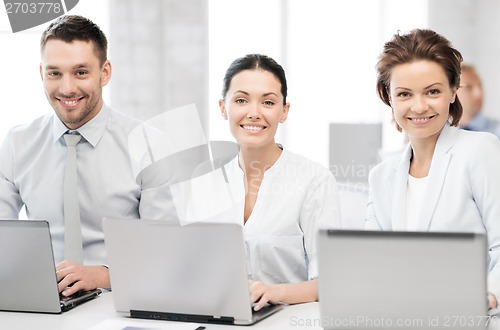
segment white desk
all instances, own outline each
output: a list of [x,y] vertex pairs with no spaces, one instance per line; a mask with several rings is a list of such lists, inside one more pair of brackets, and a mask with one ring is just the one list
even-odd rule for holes
[[[0,312],[0,328],[13,330],[17,329],[22,330],[30,329],[51,330],[84,330],[97,326],[107,320],[122,321],[128,321],[132,324],[139,322],[144,325],[151,325],[151,328],[163,329],[169,326],[182,326],[193,330],[197,328],[197,324],[193,323],[188,325],[185,323],[164,321],[146,320],[140,320],[123,317],[117,314],[114,308],[111,292],[105,292],[97,298],[62,314],[18,313],[20,312]],[[241,330],[250,329],[296,329],[306,328],[312,330],[320,329],[319,309],[317,303],[304,304],[289,306],[252,326],[251,328],[238,326],[203,324],[207,330],[218,329],[237,329]],[[301,328],[299,325],[305,325]]]
[[[54,314],[0,312],[0,329],[18,330],[34,329],[45,330],[84,330],[93,328],[97,330],[122,330],[124,325],[135,326],[137,330],[139,324],[141,329],[187,329],[194,330],[199,326],[194,323],[186,323],[149,320],[141,320],[122,317],[116,313],[113,304],[111,292],[105,292],[97,298],[60,315]],[[318,302],[288,306],[282,310],[250,327],[206,324],[200,324],[208,330],[235,329],[243,330],[248,329],[299,329],[316,330],[321,329]],[[500,330],[500,315],[490,323],[489,330]],[[121,325],[117,327],[110,327],[110,325]]]

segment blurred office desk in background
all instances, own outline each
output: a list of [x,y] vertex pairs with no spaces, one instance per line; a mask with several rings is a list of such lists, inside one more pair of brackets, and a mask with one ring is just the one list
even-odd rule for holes
[[382,123],[330,123],[329,128],[329,166],[338,183],[354,184],[361,183],[368,184],[368,176],[371,169],[381,161],[380,156],[380,151],[382,147]]
[[[288,306],[267,318],[251,326],[235,326],[164,321],[134,319],[120,316],[115,312],[111,292],[104,292],[101,296],[62,314],[48,314],[13,312],[0,312],[0,329],[19,330],[35,329],[40,330],[113,330],[136,329],[146,330],[179,329],[194,330],[203,325],[207,330],[236,329],[242,330],[247,329],[302,329],[315,330],[322,329],[320,325],[319,303],[311,303]],[[500,316],[491,320],[489,330],[500,330]]]

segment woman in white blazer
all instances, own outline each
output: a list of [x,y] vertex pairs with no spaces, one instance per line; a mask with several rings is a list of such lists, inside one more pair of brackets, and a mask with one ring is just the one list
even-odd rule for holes
[[402,35],[397,34],[386,44],[378,62],[377,93],[384,103],[390,106],[397,129],[407,135],[409,143],[401,155],[385,161],[371,170],[369,178],[370,194],[365,228],[375,230],[452,231],[487,232],[490,262],[489,269],[489,304],[491,308],[497,307],[497,298],[500,294],[500,173],[500,143],[494,134],[464,131],[457,128],[462,112],[462,107],[456,94],[460,83],[460,65],[462,58],[460,52],[453,48],[447,39],[431,30],[418,29]]

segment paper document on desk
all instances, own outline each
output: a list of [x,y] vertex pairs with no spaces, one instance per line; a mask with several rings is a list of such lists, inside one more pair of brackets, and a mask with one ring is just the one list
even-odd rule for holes
[[100,323],[93,327],[89,328],[89,330],[167,330],[165,329],[174,330],[191,330],[196,329],[201,325],[194,323],[166,322],[167,321],[141,320],[117,319],[109,319]]

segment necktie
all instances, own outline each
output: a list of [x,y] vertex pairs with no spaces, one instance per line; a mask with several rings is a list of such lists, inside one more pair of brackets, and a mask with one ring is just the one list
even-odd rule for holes
[[78,199],[77,180],[76,151],[76,146],[82,138],[82,136],[78,134],[64,134],[64,139],[67,146],[67,156],[65,168],[63,197],[64,201],[65,240],[65,259],[82,265],[83,259],[82,239],[80,217],[79,203]]

